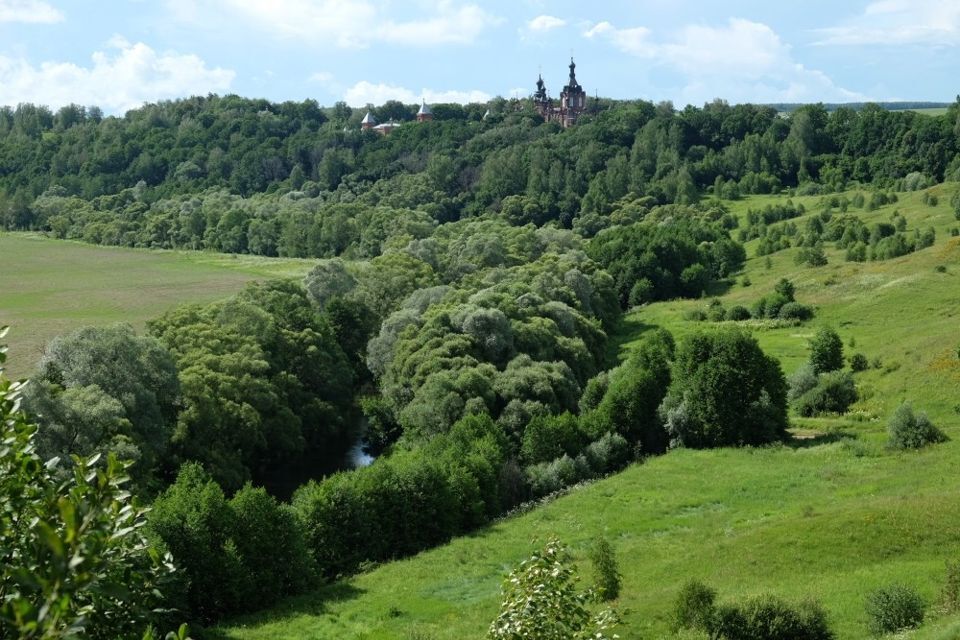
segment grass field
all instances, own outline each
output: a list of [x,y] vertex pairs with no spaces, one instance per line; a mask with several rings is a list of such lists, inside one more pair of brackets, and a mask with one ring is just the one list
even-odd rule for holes
[[251,280],[286,276],[301,277],[313,266],[313,260],[272,259],[207,253],[139,250],[96,246],[74,242],[54,240],[31,234],[0,233],[0,254],[4,272],[0,280],[0,325],[11,325],[8,373],[13,376],[29,375],[49,339],[80,326],[126,322],[138,327],[172,307],[184,302],[206,302],[229,296]]
[[[569,544],[582,564],[589,541],[602,532],[615,543],[625,581],[618,607],[624,620],[621,638],[670,638],[669,609],[678,589],[687,578],[703,578],[728,599],[769,592],[793,599],[816,596],[826,608],[839,638],[868,638],[863,603],[868,590],[896,580],[914,586],[932,604],[942,584],[946,559],[960,559],[960,485],[957,481],[960,440],[960,243],[947,232],[957,224],[948,206],[950,190],[938,186],[939,207],[923,205],[920,194],[903,194],[899,203],[862,216],[868,221],[885,220],[898,208],[912,227],[936,227],[937,245],[909,256],[881,263],[847,264],[838,252],[828,251],[829,265],[817,268],[796,267],[793,249],[773,255],[769,270],[763,258],[750,258],[745,271],[753,285],[734,284],[720,299],[726,304],[749,304],[770,291],[777,280],[787,275],[797,284],[797,300],[817,306],[817,319],[801,327],[767,330],[754,327],[762,347],[780,359],[788,375],[806,359],[806,340],[821,322],[835,326],[845,341],[847,353],[862,352],[882,365],[856,376],[862,399],[847,418],[793,421],[809,439],[767,449],[675,451],[572,493],[547,505],[410,559],[389,563],[262,614],[236,620],[214,631],[217,637],[247,640],[272,638],[437,640],[481,638],[497,611],[501,577],[552,534]],[[954,440],[917,453],[897,454],[884,449],[885,423],[891,411],[905,398],[926,411]],[[701,325],[683,320],[684,311],[706,303],[702,300],[654,304],[634,311],[626,319],[616,345],[623,353],[647,329],[663,325],[680,337]],[[940,617],[932,606],[929,620],[920,631],[904,636],[918,640],[946,640],[960,637],[960,617]],[[733,204],[741,214],[773,199],[760,197]],[[820,197],[802,198],[812,215]]]

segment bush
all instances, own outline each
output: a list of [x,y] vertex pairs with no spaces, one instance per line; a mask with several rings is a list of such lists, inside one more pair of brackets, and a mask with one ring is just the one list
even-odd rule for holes
[[594,474],[603,475],[622,468],[627,464],[630,458],[630,448],[626,439],[621,435],[614,433],[608,433],[585,448],[584,454]]
[[825,611],[817,602],[807,602],[794,606],[774,596],[767,595],[754,598],[739,607],[724,606],[718,610],[715,632],[718,637],[729,640],[831,640],[834,636],[829,628]]
[[909,403],[904,403],[895,411],[888,424],[888,443],[891,448],[903,450],[921,448],[929,444],[941,443],[947,440],[946,435],[930,422],[925,413],[915,413]]
[[503,582],[502,600],[499,614],[490,626],[487,637],[493,640],[588,640],[606,640],[610,637],[605,633],[617,621],[612,611],[605,610],[592,617],[587,610],[588,594],[576,590],[577,579],[572,561],[565,547],[558,540],[550,540],[542,551],[535,553],[510,574]]
[[594,588],[599,601],[608,601],[615,600],[619,595],[621,584],[621,576],[619,572],[615,552],[609,541],[605,537],[599,536],[590,551],[590,559],[593,567],[594,583]]
[[243,591],[240,595],[240,608],[249,611],[271,606],[283,595],[299,593],[310,587],[315,581],[317,570],[306,544],[304,535],[305,527],[291,506],[279,503],[263,489],[246,485],[229,501],[233,526],[231,538],[240,559],[243,571]]
[[869,628],[874,634],[879,635],[898,632],[904,630],[918,627],[922,624],[924,617],[924,602],[918,593],[913,589],[904,585],[894,584],[874,590],[867,596],[865,608],[869,619]]
[[866,371],[870,367],[867,357],[861,353],[855,353],[850,358],[850,367],[852,371],[857,372]]
[[742,321],[751,319],[751,313],[747,308],[741,305],[735,305],[728,310],[727,315],[727,320],[734,321]]
[[715,601],[717,594],[715,590],[697,580],[689,580],[681,589],[675,601],[673,616],[674,630],[687,629],[695,629],[708,630],[713,628],[716,611]]
[[806,417],[816,416],[825,413],[845,413],[850,406],[857,401],[858,397],[852,374],[848,372],[837,371],[821,375],[816,386],[804,393],[795,400],[795,407],[800,415]]
[[790,302],[782,306],[779,312],[779,318],[786,320],[792,320],[805,321],[814,318],[814,310],[808,305],[796,302]]
[[809,363],[805,363],[799,367],[797,371],[788,379],[788,398],[791,403],[816,387],[819,382],[819,377]]
[[727,315],[726,311],[720,303],[709,306],[707,313],[707,317],[710,322],[721,322],[727,319]]
[[810,363],[816,373],[823,373],[843,368],[843,345],[839,336],[831,327],[821,326],[810,341]]
[[579,479],[577,467],[573,459],[566,454],[550,462],[546,462],[531,466],[526,468],[527,481],[534,496],[539,497],[545,496],[576,483]]

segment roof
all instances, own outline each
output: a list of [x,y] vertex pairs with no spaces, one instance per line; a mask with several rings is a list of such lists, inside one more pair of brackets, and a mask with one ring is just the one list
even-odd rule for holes
[[417,115],[432,115],[432,111],[429,105],[428,105],[423,101]]
[[361,124],[376,124],[376,120],[369,111],[368,111],[361,122]]

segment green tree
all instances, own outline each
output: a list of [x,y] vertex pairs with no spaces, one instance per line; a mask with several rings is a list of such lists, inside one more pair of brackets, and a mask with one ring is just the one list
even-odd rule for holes
[[673,446],[701,447],[755,445],[778,441],[786,438],[787,418],[787,386],[778,361],[763,353],[754,337],[738,328],[691,333],[681,344],[674,360],[672,381],[667,395],[659,409]]
[[176,403],[180,392],[175,361],[163,344],[150,336],[137,336],[130,325],[118,324],[106,327],[86,327],[52,340],[40,362],[37,388],[29,393],[28,409],[43,413],[40,423],[42,447],[51,455],[69,453],[70,443],[63,437],[75,435],[88,443],[75,451],[88,453],[111,450],[138,462],[132,470],[139,479],[147,479],[163,460],[169,447],[176,414]]
[[843,369],[844,364],[842,339],[831,327],[821,326],[810,340],[810,363],[817,374]]
[[619,571],[615,551],[607,538],[600,535],[595,541],[590,551],[590,559],[593,567],[594,581],[594,589],[600,601],[609,601],[614,600],[619,596],[622,577]]
[[576,576],[567,550],[558,540],[550,540],[541,551],[536,552],[509,575],[504,582],[500,613],[490,626],[488,637],[493,640],[606,640],[611,637],[607,633],[616,622],[615,615],[608,608],[592,616],[588,608],[588,594],[576,590]]

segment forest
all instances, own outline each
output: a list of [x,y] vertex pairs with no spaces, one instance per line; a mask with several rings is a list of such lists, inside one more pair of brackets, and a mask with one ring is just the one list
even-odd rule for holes
[[[801,327],[816,316],[788,277],[759,292],[751,308],[711,302],[689,315],[697,329],[681,336],[653,328],[622,358],[612,340],[628,310],[663,301],[711,298],[742,282],[749,241],[760,258],[795,248],[797,270],[826,264],[825,246],[855,263],[888,261],[934,245],[936,230],[909,226],[902,215],[867,224],[861,215],[896,203],[903,194],[924,191],[925,207],[940,205],[927,187],[960,179],[960,99],[943,115],[805,105],[786,114],[765,106],[714,103],[678,110],[668,103],[597,100],[577,127],[544,123],[526,100],[497,100],[489,105],[434,105],[434,122],[414,123],[415,107],[392,102],[371,109],[378,119],[405,123],[385,137],[359,128],[362,109],[208,96],[144,106],[118,118],[75,105],[53,112],[34,104],[0,109],[0,228],[95,244],[316,259],[306,279],[257,281],[226,300],[173,308],[138,332],[128,325],[82,327],[50,342],[28,385],[2,379],[0,393],[4,424],[0,525],[5,569],[0,587],[0,636],[42,638],[77,629],[92,637],[160,634],[186,621],[199,626],[257,610],[375,564],[433,548],[536,501],[674,449],[758,446],[788,441],[790,416],[842,415],[859,398],[853,375],[869,367],[865,357],[849,361],[837,332],[822,325],[810,340],[810,360],[789,377],[742,321]],[[896,437],[900,450],[944,441],[944,433],[905,404]],[[784,194],[786,202],[736,215],[733,203],[755,194]],[[819,612],[797,612],[803,638],[830,637]],[[373,463],[352,469],[346,454],[360,440]],[[738,638],[730,620],[709,619],[711,637]],[[816,215],[790,198],[818,196]],[[960,196],[949,203],[960,220]]]

